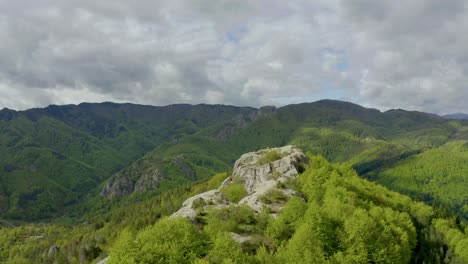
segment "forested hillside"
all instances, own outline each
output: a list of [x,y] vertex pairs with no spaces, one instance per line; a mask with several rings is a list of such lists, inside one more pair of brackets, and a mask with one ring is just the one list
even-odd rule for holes
[[[175,105],[160,107],[108,103],[55,106],[18,112],[6,109],[0,111],[0,200],[1,218],[10,222],[25,221],[46,221],[53,220],[79,222],[82,215],[101,213],[136,201],[149,199],[167,190],[209,178],[213,174],[228,171],[237,157],[243,153],[262,148],[291,144],[335,162],[346,162],[355,168],[359,175],[422,201],[446,208],[462,217],[466,217],[466,165],[464,151],[468,137],[468,121],[448,120],[431,114],[398,110],[384,112],[341,101],[324,100],[319,102],[285,106],[280,108],[268,107],[257,109],[215,105]],[[430,170],[433,175],[429,177],[426,172],[430,163],[442,165]],[[411,169],[415,162],[423,169]],[[451,164],[447,168],[441,164]],[[451,179],[448,185],[444,180]]]
[[[309,166],[296,180],[289,182],[288,186],[296,189],[300,194],[286,201],[286,205],[277,218],[270,216],[270,212],[256,213],[246,206],[233,206],[209,211],[198,218],[197,225],[182,218],[167,218],[182,205],[182,201],[191,196],[218,187],[228,174],[217,174],[208,181],[171,190],[153,198],[117,209],[104,214],[87,219],[87,223],[74,226],[52,225],[30,225],[0,230],[0,260],[9,263],[48,263],[55,260],[59,263],[88,263],[110,255],[109,263],[466,263],[468,259],[468,229],[464,223],[442,211],[412,200],[408,197],[389,190],[379,185],[360,178],[349,165],[331,164],[321,156],[310,156]],[[240,243],[233,239],[231,231],[248,238],[248,242]]]
[[[384,113],[349,103],[336,101],[325,100],[309,104],[290,105],[278,109],[272,114],[264,116],[253,122],[244,126],[235,126],[229,123],[203,130],[198,133],[182,137],[176,142],[166,142],[148,153],[141,159],[114,177],[117,181],[123,175],[149,175],[160,167],[160,160],[182,154],[184,159],[202,179],[211,173],[228,170],[237,157],[245,152],[263,148],[292,144],[312,153],[321,155],[334,162],[346,162],[352,165],[361,176],[374,180],[378,178],[381,183],[390,188],[397,188],[383,180],[388,174],[380,174],[381,171],[401,165],[400,162],[420,153],[439,148],[445,144],[463,144],[468,138],[468,123],[463,121],[451,121],[429,114],[399,110],[392,110]],[[439,196],[433,194],[413,193],[408,189],[405,193],[422,201],[439,205],[444,204],[448,209],[463,215],[462,207],[467,201],[464,195],[453,201],[444,196],[452,191],[454,185],[440,185]],[[461,180],[455,181],[459,189],[466,189],[466,185],[461,184],[468,176],[463,164],[457,163],[450,167],[450,174]],[[168,177],[162,184],[172,186],[190,181],[181,173],[175,172],[173,178]],[[231,132],[219,139],[219,132],[227,130]],[[409,188],[404,181],[399,183],[404,188]],[[453,150],[447,149],[448,154]],[[426,155],[433,155],[431,151]],[[420,176],[416,181],[421,181]]]
[[29,220],[54,217],[63,215],[65,209],[86,199],[86,195],[114,173],[125,167],[148,151],[163,143],[197,132],[201,129],[233,119],[240,120],[254,116],[257,109],[210,105],[174,105],[163,107],[158,107],[123,104],[105,103],[101,104],[85,104],[65,106],[52,106],[42,109],[33,109],[20,112],[4,109],[0,113],[0,210],[2,218]]

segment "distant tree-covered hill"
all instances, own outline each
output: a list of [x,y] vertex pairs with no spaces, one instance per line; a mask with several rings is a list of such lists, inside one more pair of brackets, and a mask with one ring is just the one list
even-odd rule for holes
[[443,117],[448,119],[463,120],[468,120],[468,114],[460,113],[455,113],[457,114],[452,114],[444,115]]
[[[237,157],[245,152],[263,148],[293,144],[334,162],[346,162],[353,166],[361,176],[378,181],[387,186],[427,202],[442,204],[461,214],[465,214],[462,204],[467,200],[451,201],[449,194],[456,183],[461,183],[467,178],[464,167],[457,163],[443,173],[449,173],[455,184],[440,185],[437,191],[415,189],[414,186],[424,185],[427,179],[417,172],[412,179],[412,184],[405,185],[406,178],[401,177],[398,168],[407,166],[404,160],[421,159],[420,155],[438,155],[437,149],[443,148],[451,154],[456,148],[443,146],[462,145],[468,138],[468,123],[462,120],[450,120],[430,114],[400,110],[380,111],[341,101],[323,100],[318,102],[284,106],[277,109],[273,107],[255,108],[214,105],[175,105],[160,107],[110,103],[57,106],[24,111],[0,110],[0,200],[1,218],[26,221],[53,218],[65,215],[75,219],[85,214],[101,213],[110,207],[150,198],[167,190],[199,180],[206,179],[216,173],[229,170]],[[430,158],[422,158],[421,164],[425,163]]]
[[63,214],[63,209],[80,202],[86,195],[114,173],[127,166],[147,152],[166,142],[176,141],[180,137],[196,133],[205,128],[233,119],[244,119],[255,114],[257,109],[214,105],[174,105],[159,107],[124,104],[103,103],[60,106],[52,106],[42,109],[33,109],[25,111],[14,111],[5,109],[0,112],[0,210],[2,217],[27,220],[51,217]]
[[205,213],[197,215],[196,224],[179,217],[167,218],[181,207],[183,201],[189,197],[218,187],[229,174],[225,173],[214,175],[210,179],[182,185],[147,199],[116,207],[104,213],[87,218],[80,225],[37,224],[0,228],[0,263],[94,263],[109,256],[108,263],[248,263],[256,264],[289,263],[468,263],[468,230],[466,222],[439,208],[434,208],[359,177],[350,165],[342,164],[332,164],[322,157],[312,155],[305,171],[295,179],[284,183],[296,190],[296,196],[286,198],[276,193],[264,193],[265,202],[281,201],[286,204],[282,211],[275,217],[267,210],[256,214],[249,206],[232,206],[208,208]]

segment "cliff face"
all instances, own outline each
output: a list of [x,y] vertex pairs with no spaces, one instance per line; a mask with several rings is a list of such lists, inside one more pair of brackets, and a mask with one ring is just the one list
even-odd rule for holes
[[192,181],[198,179],[195,171],[189,163],[185,161],[183,155],[178,156],[173,158],[169,158],[165,160],[151,164],[143,161],[134,163],[129,167],[111,177],[101,191],[101,195],[109,199],[117,198],[127,196],[133,193],[150,191],[158,188],[161,181],[175,175],[170,175],[166,172],[167,168],[172,168],[179,176],[184,177]]
[[[289,197],[299,194],[287,187],[289,181],[297,177],[304,169],[308,163],[308,157],[299,149],[293,146],[285,146],[285,147],[266,149],[244,154],[236,162],[233,169],[233,174],[224,181],[218,189],[205,192],[192,197],[186,200],[183,205],[173,216],[178,216],[186,218],[196,222],[196,217],[199,213],[212,208],[220,208],[232,205],[247,205],[258,213],[266,208],[273,214],[277,214],[281,211]],[[241,200],[235,201],[230,195],[230,188],[243,189],[243,197],[236,197]]]

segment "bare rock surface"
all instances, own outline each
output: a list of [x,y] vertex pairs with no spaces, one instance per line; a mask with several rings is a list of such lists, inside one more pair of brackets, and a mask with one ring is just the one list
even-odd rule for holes
[[109,179],[108,183],[104,187],[101,192],[101,195],[106,197],[109,199],[111,199],[128,195],[130,195],[133,191],[135,183],[125,174],[121,175],[115,176]]
[[185,177],[193,181],[197,179],[196,173],[189,163],[185,161],[183,155],[179,155],[179,156],[162,160],[154,163],[146,163],[142,160],[137,161],[130,166],[112,176],[108,181],[101,191],[101,196],[111,199],[127,196],[133,193],[138,193],[145,192],[157,189],[163,179],[167,179],[175,175],[169,175],[163,170],[164,166],[169,164],[179,169],[182,174],[181,176]]
[[[292,146],[286,146],[277,148],[270,148],[244,154],[236,161],[233,170],[233,174],[224,181],[218,189],[199,194],[190,198],[185,201],[180,209],[172,216],[179,216],[194,220],[198,212],[211,208],[222,207],[234,204],[240,205],[245,204],[252,208],[254,211],[259,212],[266,208],[270,209],[273,214],[279,213],[282,209],[289,197],[299,194],[294,190],[284,187],[288,181],[297,177],[305,168],[309,161],[307,156],[299,148]],[[238,203],[234,203],[223,195],[223,189],[228,188],[233,184],[237,184],[240,182],[244,187],[247,195],[241,199]],[[273,199],[269,197],[273,192],[276,198],[281,197],[284,199]]]
[[160,180],[167,177],[166,173],[159,169],[155,169],[151,174],[146,174],[144,175],[135,183],[134,192],[142,192],[150,190],[155,189],[157,188]]
[[232,203],[218,190],[211,190],[206,192],[199,194],[189,198],[183,202],[182,206],[177,212],[172,215],[175,216],[179,216],[190,219],[190,220],[194,220],[197,214],[198,210],[204,209],[207,207],[218,207],[226,206]]

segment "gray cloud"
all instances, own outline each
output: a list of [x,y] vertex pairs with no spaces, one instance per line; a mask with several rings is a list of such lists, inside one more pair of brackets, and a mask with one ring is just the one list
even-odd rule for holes
[[408,3],[369,0],[347,1],[332,0],[314,1],[299,0],[286,2],[277,0],[235,1],[231,0],[158,1],[63,1],[53,0],[31,1],[0,1],[0,106],[19,109],[50,104],[77,103],[84,101],[113,101],[151,104],[188,103],[222,103],[257,106],[265,104],[282,104],[329,97],[348,100],[383,109],[397,107],[442,113],[468,111],[465,101],[468,97],[468,52],[465,47],[467,42],[468,20],[466,4],[462,1],[415,0]]

